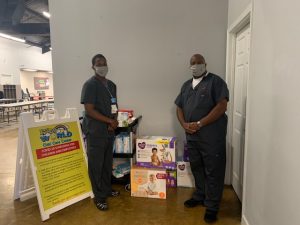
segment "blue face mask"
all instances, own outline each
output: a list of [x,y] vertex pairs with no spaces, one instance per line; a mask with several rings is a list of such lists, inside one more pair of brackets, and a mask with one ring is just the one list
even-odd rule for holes
[[199,78],[204,75],[204,74],[206,71],[206,65],[204,64],[194,64],[196,65],[192,65],[190,68],[192,71],[192,76],[195,78]]
[[104,76],[105,78],[108,72],[108,68],[107,66],[103,66],[97,67],[99,66],[94,66],[95,71],[98,76],[99,74],[99,76],[104,78]]

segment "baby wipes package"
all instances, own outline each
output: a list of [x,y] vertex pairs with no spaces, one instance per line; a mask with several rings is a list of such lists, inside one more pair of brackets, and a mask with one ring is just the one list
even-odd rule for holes
[[195,187],[195,183],[193,175],[191,171],[190,163],[189,162],[179,161],[181,162],[177,162],[177,186],[180,187]]

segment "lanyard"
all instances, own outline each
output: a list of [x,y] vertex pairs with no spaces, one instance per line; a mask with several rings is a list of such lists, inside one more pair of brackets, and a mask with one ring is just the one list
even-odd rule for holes
[[104,85],[108,92],[111,98],[113,98],[113,96],[109,89],[107,85]]
[[108,84],[106,79],[105,82],[102,80],[100,80],[95,74],[95,78],[101,83],[102,83],[108,92],[111,98],[114,98],[108,87]]
[[108,92],[111,98],[111,104],[114,105],[116,104],[116,98],[114,98],[108,87],[108,84],[107,83],[105,84],[104,85]]

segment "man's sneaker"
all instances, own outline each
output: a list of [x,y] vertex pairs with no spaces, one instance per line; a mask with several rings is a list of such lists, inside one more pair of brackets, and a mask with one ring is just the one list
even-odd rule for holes
[[116,197],[120,195],[120,192],[115,190],[112,190],[111,192],[111,196],[114,197]]
[[207,223],[213,223],[217,221],[217,213],[219,212],[208,209],[206,209],[206,211],[204,217],[204,221]]
[[188,208],[192,208],[197,206],[198,205],[203,205],[203,201],[196,200],[192,198],[184,202],[184,206]]
[[95,204],[98,209],[102,211],[104,211],[108,209],[108,206],[105,200],[100,200],[102,201],[95,201]]

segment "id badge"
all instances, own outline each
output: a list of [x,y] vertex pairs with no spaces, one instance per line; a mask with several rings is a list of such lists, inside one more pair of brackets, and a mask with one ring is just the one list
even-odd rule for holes
[[117,99],[112,97],[111,99],[111,103],[112,105],[117,103]]
[[118,109],[117,110],[117,105],[116,104],[112,104],[111,107],[111,112],[112,114],[116,114]]

